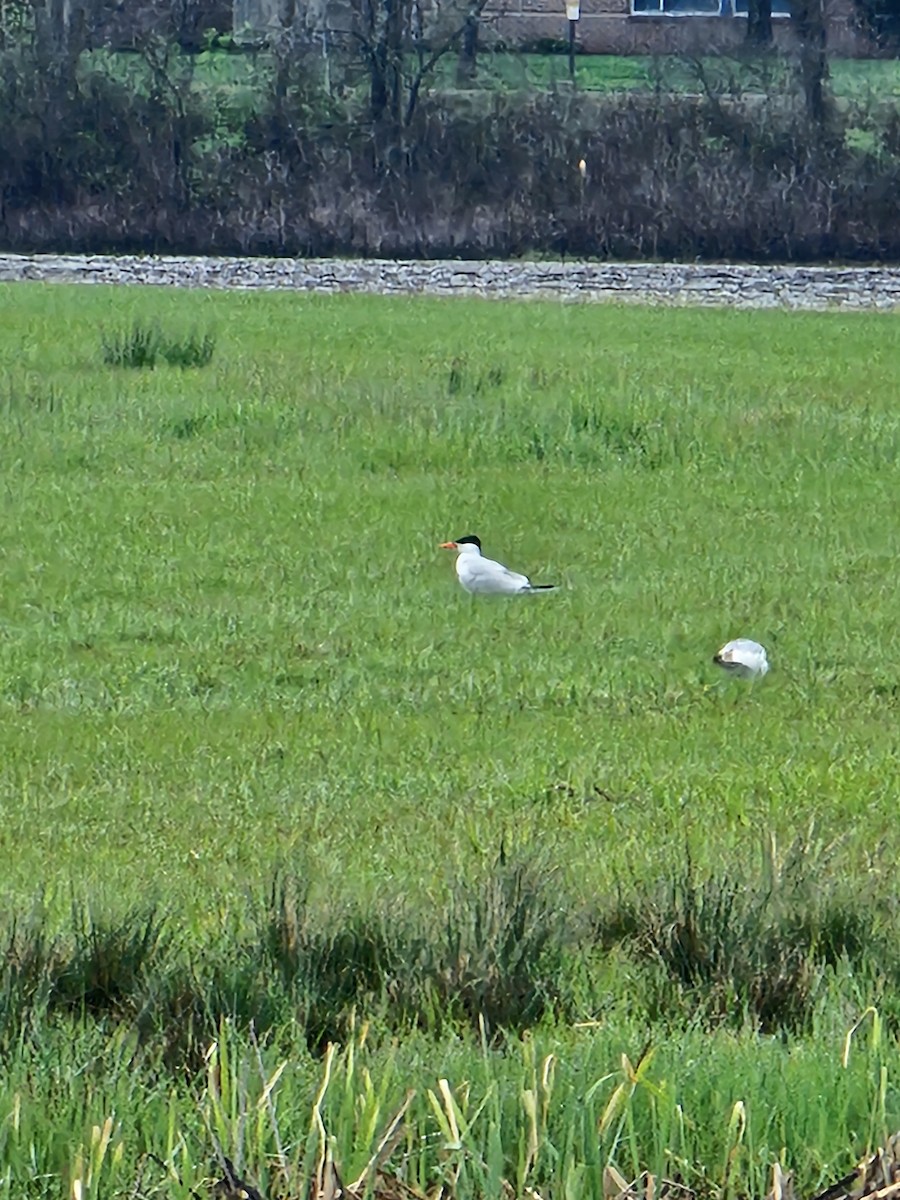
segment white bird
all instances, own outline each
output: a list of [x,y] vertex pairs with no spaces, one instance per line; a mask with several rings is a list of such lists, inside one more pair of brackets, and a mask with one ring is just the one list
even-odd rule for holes
[[440,548],[457,551],[456,572],[460,583],[465,590],[472,594],[521,594],[554,589],[557,585],[533,585],[527,576],[511,571],[500,563],[482,556],[480,538],[470,535],[457,540],[441,543]]
[[769,668],[765,648],[757,642],[746,638],[738,638],[726,643],[713,658],[713,662],[720,666],[730,673],[743,678],[755,678],[766,674]]

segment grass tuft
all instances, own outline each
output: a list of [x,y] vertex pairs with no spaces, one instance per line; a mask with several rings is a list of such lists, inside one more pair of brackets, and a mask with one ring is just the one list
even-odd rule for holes
[[105,364],[111,366],[138,369],[155,367],[160,354],[161,334],[157,326],[136,322],[125,330],[103,336],[101,343],[102,355]]
[[168,365],[185,368],[196,368],[208,365],[212,359],[216,344],[214,336],[209,333],[200,334],[192,332],[181,338],[164,337],[161,346],[161,355]]
[[27,1017],[40,1014],[47,1009],[59,958],[56,939],[49,932],[42,903],[36,903],[24,919],[13,917],[3,939],[0,954],[0,1040],[16,1032]]
[[54,973],[50,996],[51,1006],[98,1016],[108,1014],[130,1017],[138,1009],[146,981],[173,952],[164,917],[155,906],[133,908],[118,918],[95,914],[89,906],[75,905],[72,926],[74,937],[70,949]]
[[375,910],[363,911],[350,907],[337,912],[315,911],[310,904],[308,886],[294,877],[279,873],[273,881],[260,915],[257,940],[269,964],[290,993],[310,1047],[321,1051],[329,1042],[343,1040],[354,1021],[356,1010],[378,1011],[391,999],[400,1000],[394,991],[395,980],[415,975],[408,927],[402,915],[391,920]]
[[873,927],[874,906],[870,897],[842,892],[840,881],[829,877],[827,863],[812,853],[804,839],[798,839],[777,865],[768,850],[763,870],[755,873],[737,866],[699,872],[689,849],[673,872],[652,883],[637,883],[629,896],[610,908],[597,923],[601,945],[620,943],[642,958],[660,966],[670,986],[661,986],[657,1003],[671,1015],[685,1010],[685,997],[707,1022],[740,1024],[749,1017],[763,1033],[809,1029],[826,971],[843,963],[857,969],[874,968],[900,978],[900,954]]
[[158,325],[137,321],[124,330],[103,336],[101,343],[102,358],[106,365],[133,369],[154,368],[160,360],[171,366],[185,368],[198,368],[208,365],[214,355],[215,339],[209,332],[201,334],[193,331],[181,337],[177,337],[164,333]]
[[444,1010],[476,1030],[482,1020],[489,1033],[496,1034],[503,1030],[521,1031],[550,1015],[570,1017],[565,995],[566,953],[572,941],[569,912],[559,892],[556,876],[540,859],[507,862],[502,854],[487,876],[476,882],[461,881],[451,896],[445,923],[441,957],[434,978]]

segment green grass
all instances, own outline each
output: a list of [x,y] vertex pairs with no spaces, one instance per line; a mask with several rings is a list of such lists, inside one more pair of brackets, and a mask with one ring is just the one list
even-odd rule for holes
[[[555,839],[574,874],[609,875],[628,856],[627,837],[654,830],[647,852],[662,859],[686,826],[702,832],[711,812],[722,816],[721,835],[730,845],[755,839],[772,824],[785,837],[814,810],[824,832],[866,844],[875,816],[892,797],[884,766],[894,744],[892,468],[900,451],[900,428],[893,412],[893,319],[24,290],[9,301],[2,364],[7,500],[5,587],[1,598],[4,782],[17,798],[9,837],[31,830],[32,849],[12,868],[28,889],[63,829],[71,839],[65,859],[75,875],[129,889],[158,836],[177,859],[160,867],[190,896],[199,879],[213,885],[224,861],[250,878],[264,878],[271,848],[325,839],[337,851],[373,838],[369,807],[359,796],[385,797],[375,844],[360,875],[389,880],[414,841],[425,880],[460,844],[493,855],[502,832]],[[214,363],[198,374],[160,368],[126,373],[103,367],[99,332],[123,312],[174,327],[182,320],[217,333]],[[436,543],[470,530],[513,566],[563,584],[561,594],[508,605],[474,603],[457,589],[449,556]],[[773,677],[754,690],[731,689],[708,662],[718,644],[740,631],[769,646]],[[56,814],[41,846],[41,812]]]
[[[168,1187],[147,1152],[173,1165],[179,1197],[211,1170],[217,1144],[256,1180],[311,1171],[322,1137],[310,1114],[320,1073],[292,999],[268,968],[252,906],[284,868],[306,885],[311,912],[418,913],[415,971],[425,971],[439,929],[471,931],[455,971],[488,937],[455,902],[459,880],[491,876],[499,853],[546,864],[558,906],[601,914],[621,895],[621,914],[657,936],[637,948],[611,934],[558,968],[575,972],[562,1017],[544,1013],[533,1033],[482,1044],[471,1010],[457,1027],[395,1022],[384,996],[334,983],[360,1044],[336,1060],[326,1122],[345,1181],[359,1173],[408,1086],[416,1093],[392,1168],[423,1189],[454,1182],[460,1196],[499,1195],[501,1177],[551,1196],[600,1195],[602,1164],[679,1174],[704,1193],[764,1194],[777,1157],[810,1189],[835,1177],[900,1121],[895,1076],[894,964],[898,689],[894,514],[900,427],[895,401],[900,327],[891,315],[792,314],[14,285],[0,289],[0,396],[4,587],[0,591],[0,887],[8,912],[27,913],[42,889],[46,931],[71,932],[72,898],[113,915],[100,941],[82,930],[61,1005],[43,1011],[37,984],[0,1089],[0,1195],[55,1195],[110,1114],[115,1126],[88,1196],[128,1187],[142,1169],[148,1195]],[[839,914],[809,936],[810,994],[805,1021],[770,1038],[739,1018],[717,1026],[691,997],[665,1008],[681,968],[675,926],[709,938],[708,984],[726,1006],[731,983],[765,967],[770,926],[726,882],[778,875],[794,842],[808,847],[805,900],[783,919],[811,921],[817,880],[838,882],[851,912],[836,952],[825,946]],[[179,1071],[95,964],[121,963],[128,995],[218,996],[215,1021]],[[507,564],[563,586],[553,595],[481,602],[462,594],[440,541],[474,531]],[[112,330],[208,334],[216,353],[205,366],[124,370],[103,360]],[[767,644],[772,671],[750,688],[722,678],[709,659],[724,640],[743,633]],[[172,977],[138,945],[141,907],[156,899],[165,913]],[[441,1127],[441,1076],[468,1107],[472,1124],[459,1139]],[[243,987],[272,1021],[255,1049],[237,995]],[[843,1068],[844,1035],[870,1003],[888,1024],[866,1020]],[[232,1091],[203,1073],[219,1053],[232,1056]],[[749,966],[732,962],[737,928],[755,943]],[[655,1051],[634,1079],[621,1066],[650,1040]],[[685,847],[708,901],[684,890]],[[280,1062],[276,1120],[261,1092]],[[541,1100],[542,1060],[554,1054],[552,1096]],[[360,956],[374,934],[350,924]]]
[[[223,128],[235,125],[252,109],[261,87],[268,83],[271,71],[271,57],[261,51],[243,54],[208,51],[195,55],[172,58],[176,78],[190,76],[191,86],[216,106]],[[669,91],[697,91],[699,86],[693,66],[679,55],[634,56],[576,55],[576,81],[580,89],[605,93],[644,91],[660,87]],[[479,56],[476,82],[479,87],[521,88],[530,87],[546,88],[570,81],[567,54],[492,52],[485,47]],[[849,100],[869,98],[888,100],[900,94],[900,62],[894,59],[844,59],[834,56],[829,63],[830,88],[836,97]],[[775,78],[783,88],[786,67],[777,63],[749,64],[727,56],[704,58],[703,67],[709,78],[726,91],[740,81],[747,91],[770,91]],[[134,54],[111,55],[98,50],[87,57],[94,64],[104,64],[116,74],[136,86],[150,86],[146,65]],[[434,78],[440,86],[455,87],[456,57],[452,52],[441,59]],[[561,45],[566,36],[564,16],[559,17]]]
[[[490,85],[510,88],[533,87],[547,88],[560,83],[568,83],[570,79],[567,54],[485,52],[479,58],[477,81],[480,86]],[[645,56],[580,55],[576,57],[576,79],[579,86],[587,90],[611,93],[636,90],[648,90],[653,86],[655,65],[653,59]],[[448,84],[452,82],[455,65],[455,57],[441,64]],[[563,29],[565,21],[561,19],[561,37],[565,36]],[[668,60],[657,60],[657,67]],[[679,73],[680,84],[683,73]]]
[[[605,92],[647,90],[660,86],[666,90],[697,91],[698,85],[692,66],[677,56],[629,56],[577,55],[576,60],[576,81],[585,90]],[[888,59],[846,59],[835,57],[829,61],[830,89],[840,99],[889,99],[900,94],[900,62]],[[511,55],[485,56],[485,73],[488,78],[496,77],[518,86],[528,83],[546,86],[570,79],[566,55]],[[743,80],[747,91],[767,90],[763,82],[765,78],[783,77],[786,68],[771,65],[747,65],[726,56],[705,58],[702,65],[711,79],[726,87],[734,80]]]

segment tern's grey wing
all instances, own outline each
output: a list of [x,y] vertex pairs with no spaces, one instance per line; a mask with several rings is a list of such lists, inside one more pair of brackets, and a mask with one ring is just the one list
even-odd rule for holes
[[526,589],[530,586],[527,577],[511,571],[500,563],[486,558],[478,558],[466,565],[467,586],[474,591],[512,594]]
[[503,566],[504,576],[516,590],[528,590],[531,586],[530,581],[527,576],[513,571]]

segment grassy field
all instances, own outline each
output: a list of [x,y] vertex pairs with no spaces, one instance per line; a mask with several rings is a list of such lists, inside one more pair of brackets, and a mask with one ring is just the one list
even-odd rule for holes
[[[900,1123],[895,1067],[898,1022],[896,476],[900,454],[896,317],[16,286],[0,289],[4,589],[0,593],[0,840],[8,949],[0,983],[0,1196],[58,1196],[60,1175],[79,1196],[186,1195],[213,1171],[217,1146],[266,1187],[310,1174],[325,1143],[313,1101],[327,1065],[333,1073],[320,1107],[346,1182],[362,1172],[390,1115],[413,1089],[404,1133],[386,1168],[423,1191],[442,1184],[464,1199],[535,1186],[543,1197],[603,1196],[603,1167],[677,1177],[702,1196],[763,1195],[775,1160],[796,1171],[801,1189],[831,1181]],[[502,560],[561,591],[510,601],[466,597],[439,542],[473,532]],[[216,339],[209,366],[131,369],[104,363],[103,347],[138,325]],[[765,642],[772,672],[751,687],[719,676],[710,656],[738,634]],[[141,913],[155,900],[162,923],[135,952]],[[296,881],[299,901],[272,888],[274,879]],[[333,1062],[321,1053],[332,1036],[343,1045]],[[504,972],[522,987],[513,1005]]]

